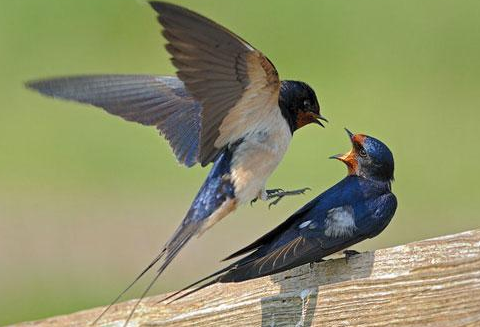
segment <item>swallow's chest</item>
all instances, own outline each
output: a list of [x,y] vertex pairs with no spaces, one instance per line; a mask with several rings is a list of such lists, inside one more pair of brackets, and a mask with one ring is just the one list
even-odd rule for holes
[[292,135],[287,123],[280,113],[274,116],[270,121],[263,124],[255,130],[244,136],[242,141],[236,149],[232,157],[231,172],[237,199],[243,203],[256,198],[263,189],[268,178],[276,168],[284,156],[290,142]]

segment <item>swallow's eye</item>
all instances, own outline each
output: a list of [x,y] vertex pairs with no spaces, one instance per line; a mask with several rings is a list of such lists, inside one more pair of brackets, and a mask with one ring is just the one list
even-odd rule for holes
[[359,151],[359,155],[362,157],[367,157],[367,151],[366,153],[365,149],[361,148]]
[[310,100],[306,99],[305,99],[303,103],[304,107],[305,108],[309,108],[311,105]]

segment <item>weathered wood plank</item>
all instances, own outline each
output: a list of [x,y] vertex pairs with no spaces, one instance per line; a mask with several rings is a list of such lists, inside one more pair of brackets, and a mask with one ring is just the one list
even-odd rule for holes
[[[342,258],[312,265],[307,265],[276,275],[236,284],[225,284],[215,285],[170,305],[154,304],[164,296],[151,297],[142,303],[129,326],[326,326],[330,327],[351,326],[367,327],[392,326],[420,326],[455,327],[480,326],[480,229],[361,254],[350,259],[348,263]],[[60,327],[69,326],[87,326],[100,312],[102,307],[91,310],[18,325],[23,327],[32,326]],[[97,326],[121,326],[134,302],[130,301],[116,305]]]

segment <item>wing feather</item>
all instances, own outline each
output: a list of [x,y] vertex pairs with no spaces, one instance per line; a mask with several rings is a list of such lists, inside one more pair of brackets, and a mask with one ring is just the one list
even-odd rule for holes
[[153,125],[165,136],[173,150],[178,161],[188,166],[192,166],[198,161],[199,153],[199,142],[201,123],[200,118],[201,104],[188,94],[182,81],[175,77],[139,75],[92,75],[88,76],[65,77],[28,82],[27,87],[34,89],[45,95],[90,104],[102,108],[112,114],[119,116],[128,121],[133,121],[145,125]]
[[193,97],[202,104],[200,142],[200,162],[205,165],[212,161],[224,146],[237,140],[247,133],[249,128],[254,129],[273,109],[277,109],[280,83],[276,69],[265,56],[242,39],[225,28],[206,18],[182,7],[162,2],[151,2],[152,7],[159,13],[158,20],[164,28],[162,33],[168,42],[166,49],[172,56],[172,63],[178,69],[177,74]]
[[298,236],[282,246],[277,248],[270,252],[263,255],[258,256],[254,253],[238,261],[238,263],[232,265],[232,268],[226,273],[218,278],[220,282],[237,282],[272,274],[289,269],[289,268],[313,261],[316,252],[322,252],[322,244],[320,239],[316,238],[310,238],[302,236]]

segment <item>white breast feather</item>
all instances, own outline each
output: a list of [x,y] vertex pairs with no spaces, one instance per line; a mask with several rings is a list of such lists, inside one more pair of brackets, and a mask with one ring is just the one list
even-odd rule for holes
[[277,107],[268,118],[257,122],[255,130],[250,130],[247,134],[243,136],[243,141],[236,150],[232,159],[231,174],[235,190],[236,198],[239,204],[245,203],[259,196],[265,198],[265,183],[269,177],[277,167],[286,152],[292,136],[288,125],[286,121],[283,117],[279,108]]
[[354,209],[350,206],[344,206],[331,209],[327,212],[325,235],[329,237],[339,237],[352,236],[357,228],[355,224],[354,213]]

